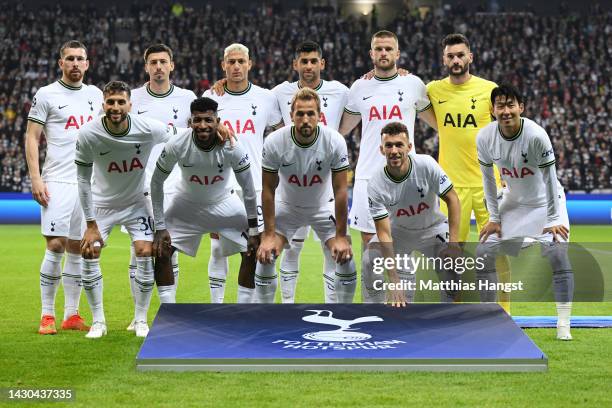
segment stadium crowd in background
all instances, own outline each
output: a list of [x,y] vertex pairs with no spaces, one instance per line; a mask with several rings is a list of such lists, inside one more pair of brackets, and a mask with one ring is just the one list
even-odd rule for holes
[[[269,89],[285,80],[295,80],[291,62],[295,45],[308,38],[321,43],[327,64],[324,78],[337,80],[347,85],[370,69],[367,51],[371,33],[380,27],[370,27],[371,20],[308,9],[267,12],[263,9],[225,11],[206,6],[196,10],[186,7],[180,15],[173,14],[168,6],[133,5],[124,9],[109,8],[104,10],[90,6],[66,8],[56,5],[34,8],[15,3],[2,4],[0,85],[0,192],[30,192],[30,182],[25,164],[23,135],[33,96],[39,88],[57,78],[57,45],[71,38],[78,38],[87,45],[91,64],[86,81],[99,87],[113,79],[123,80],[135,87],[147,81],[142,58],[143,50],[152,43],[162,41],[174,49],[177,69],[173,74],[173,83],[201,95],[216,80],[224,76],[218,61],[224,45],[231,41],[244,42],[252,50],[253,66],[250,77],[253,83]],[[446,75],[439,53],[439,39],[451,32],[462,32],[471,39],[475,60],[472,70],[475,74],[498,82],[507,81],[518,86],[529,102],[524,113],[546,128],[557,154],[558,177],[565,189],[590,191],[612,189],[610,163],[610,112],[612,108],[609,61],[611,56],[612,12],[592,12],[587,15],[540,16],[529,13],[446,15],[443,8],[422,17],[406,9],[387,27],[398,34],[400,41],[401,58],[399,64],[427,82]],[[419,121],[415,137],[417,151],[437,155],[437,139],[433,130]],[[359,145],[357,138],[349,143],[349,152],[354,166]],[[123,53],[117,44],[129,44]]]

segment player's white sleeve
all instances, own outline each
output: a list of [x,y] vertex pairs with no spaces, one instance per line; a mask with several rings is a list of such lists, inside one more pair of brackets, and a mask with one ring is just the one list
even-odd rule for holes
[[272,173],[277,173],[281,165],[278,156],[274,150],[272,140],[277,140],[271,135],[265,139],[262,152],[262,170]]
[[84,137],[79,133],[76,144],[75,163],[77,167],[77,184],[80,202],[86,221],[91,221],[95,219],[93,200],[91,186],[91,179],[93,171],[93,155],[89,146]]
[[546,132],[534,140],[535,148],[539,158],[538,165],[541,171],[544,185],[545,185],[547,201],[547,221],[544,227],[549,227],[558,224],[559,218],[559,200],[557,186],[556,167],[555,165],[556,161],[551,143]]
[[429,99],[426,86],[420,78],[416,77],[418,82],[418,84],[416,88],[417,96],[416,104],[415,108],[417,112],[422,112],[428,109],[431,105],[430,99]]
[[348,151],[345,139],[338,133],[334,140],[334,149],[335,149],[331,164],[331,171],[335,173],[349,169]]
[[489,213],[489,222],[501,223],[499,212],[497,198],[497,187],[494,174],[493,163],[487,148],[487,142],[483,131],[480,131],[477,137],[477,153],[481,171],[483,178],[483,185],[486,205]]
[[283,117],[279,105],[278,99],[275,94],[271,91],[271,98],[269,98],[269,114],[268,121],[267,125],[270,126],[275,127],[279,125],[283,122]]
[[451,180],[438,163],[431,157],[432,167],[432,175],[433,177],[432,182],[439,187],[437,193],[439,197],[443,197],[453,188],[453,184]]
[[156,167],[152,176],[150,190],[155,224],[155,228],[161,230],[166,228],[164,216],[164,183],[177,162],[177,158],[172,147],[168,144],[166,144],[156,163]]
[[385,206],[384,201],[376,185],[380,178],[372,179],[368,184],[368,203],[369,211],[374,221],[381,220],[389,216],[387,208]]
[[48,111],[48,104],[46,99],[42,93],[39,90],[35,95],[33,99],[33,103],[28,114],[28,120],[29,120],[42,125],[45,125],[47,119]]
[[155,144],[164,143],[168,141],[173,136],[177,135],[177,129],[172,125],[167,125],[159,121],[155,120],[151,120],[151,131],[153,138]]
[[248,154],[244,150],[238,142],[232,150],[232,168],[233,168],[236,180],[242,189],[245,207],[247,214],[247,218],[252,219],[257,219],[257,193],[255,189],[253,179],[250,168],[250,162]]

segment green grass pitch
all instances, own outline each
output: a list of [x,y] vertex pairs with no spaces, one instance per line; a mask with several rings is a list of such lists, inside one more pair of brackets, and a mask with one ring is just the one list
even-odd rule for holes
[[[612,329],[573,329],[573,342],[555,341],[555,329],[531,329],[526,332],[549,357],[549,371],[545,373],[150,373],[138,373],[135,369],[135,357],[142,342],[124,329],[132,318],[133,308],[129,292],[127,266],[129,254],[127,236],[115,230],[103,252],[102,265],[104,279],[105,305],[109,334],[100,341],[86,340],[83,332],[61,332],[54,336],[39,336],[36,332],[39,321],[40,305],[38,270],[43,253],[44,243],[37,226],[0,226],[1,303],[0,312],[0,388],[73,388],[77,398],[67,406],[162,406],[265,407],[272,406],[295,407],[349,407],[454,406],[458,407],[589,406],[612,406],[610,383],[612,376]],[[206,273],[209,243],[205,238],[197,259],[182,256],[178,302],[209,302],[209,293]],[[322,265],[319,244],[310,239],[305,246],[297,292],[297,301],[315,303],[323,301],[321,270]],[[577,242],[611,241],[612,226],[573,226],[571,239]],[[608,303],[581,303],[574,306],[574,315],[612,315],[612,305]],[[512,314],[554,314],[554,306],[550,304],[512,304]],[[231,260],[226,301],[235,301],[238,259]],[[91,319],[84,294],[81,301],[82,314],[89,323]],[[60,288],[56,305],[57,316],[62,316],[63,294]],[[159,304],[155,294],[149,316],[151,321]],[[358,236],[354,233],[355,253],[359,253]],[[0,404],[14,405],[0,399]]]

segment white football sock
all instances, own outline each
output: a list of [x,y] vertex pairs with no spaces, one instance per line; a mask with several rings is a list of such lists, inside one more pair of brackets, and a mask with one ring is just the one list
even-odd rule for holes
[[356,289],[357,275],[354,262],[352,259],[344,264],[336,263],[335,282],[335,290],[338,303],[352,303]]
[[256,298],[258,303],[274,303],[274,301],[277,285],[277,276],[274,263],[270,264],[260,264],[258,261],[258,266],[261,265],[255,274],[255,288]]
[[[228,257],[223,256],[220,241],[219,239],[211,239],[211,252],[208,265],[209,284],[211,297],[211,303],[223,303],[227,276],[229,267]],[[242,302],[238,299],[238,303],[248,303],[246,302]],[[240,290],[239,292],[239,298],[240,296]]]
[[147,314],[154,284],[154,276],[153,257],[136,257],[137,270],[136,273],[135,282],[137,286],[134,318],[136,322],[141,321],[147,322]]
[[292,241],[290,248],[283,251],[281,259],[280,270],[280,282],[282,298],[282,303],[295,303],[295,294],[296,288],[300,265],[300,254],[304,245],[304,241]]
[[134,248],[132,243],[130,246],[130,261],[128,269],[129,277],[130,288],[132,296],[133,301],[136,302],[136,288],[135,279],[137,266],[136,263],[136,258]]
[[335,284],[336,263],[331,255],[331,253],[324,243],[321,242],[324,256],[323,275],[324,296],[326,304],[334,303],[338,303],[337,298]]
[[78,314],[82,284],[81,277],[81,257],[80,255],[67,252],[63,270],[62,279],[64,290],[65,299],[64,310],[64,320],[66,320],[73,315]]
[[55,299],[61,278],[61,261],[64,253],[59,253],[53,252],[47,249],[40,267],[40,285],[41,293],[42,315],[48,315],[55,316]]
[[92,314],[92,322],[105,322],[105,319],[103,305],[103,280],[100,268],[99,259],[81,259],[82,265],[82,283]]
[[242,304],[249,303],[253,303],[254,301],[255,289],[253,288],[249,288],[238,285],[238,288],[237,303]]

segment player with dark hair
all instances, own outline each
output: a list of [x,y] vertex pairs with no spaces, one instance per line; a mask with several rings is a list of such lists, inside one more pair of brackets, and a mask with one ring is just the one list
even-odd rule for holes
[[[458,232],[460,219],[460,203],[451,181],[439,165],[431,156],[419,154],[410,154],[412,147],[406,126],[399,122],[393,122],[384,126],[381,131],[380,151],[386,159],[386,165],[374,173],[368,184],[369,210],[376,225],[376,236],[371,240],[363,257],[362,279],[370,289],[378,289],[373,301],[382,302],[384,293],[374,282],[383,278],[374,276],[372,265],[374,258],[379,257],[394,259],[396,254],[409,255],[416,249],[429,257],[440,257],[445,253],[459,252]],[[394,283],[402,281],[415,282],[415,271],[390,268],[389,273],[389,280]],[[411,299],[412,291],[390,291],[391,297],[389,301],[396,306],[404,306],[406,298]],[[438,270],[441,281],[448,281],[458,277],[453,271]],[[442,301],[451,302],[456,298],[454,291],[442,291],[441,295]],[[448,220],[440,211],[439,204],[440,200],[446,202],[449,208]]]
[[[57,330],[55,324],[55,298],[61,280],[63,284],[65,300],[62,329],[75,330],[89,330],[78,312],[81,289],[81,265],[79,245],[83,220],[78,195],[76,169],[74,165],[74,155],[77,133],[83,124],[98,116],[102,102],[102,93],[96,86],[83,84],[83,79],[89,65],[86,47],[80,41],[72,40],[63,44],[60,49],[58,62],[62,75],[59,80],[36,91],[28,117],[25,139],[26,158],[32,185],[32,196],[41,205],[41,231],[46,241],[46,250],[40,269],[40,286],[42,310],[39,334],[55,334]],[[39,166],[39,140],[43,131],[47,142],[47,153],[41,176]],[[61,262],[65,251],[66,257],[62,273]]]
[[105,335],[107,331],[103,306],[103,283],[99,259],[101,250],[114,225],[124,225],[130,235],[136,256],[135,297],[134,330],[137,337],[145,337],[148,333],[147,313],[154,281],[152,250],[153,228],[152,212],[145,191],[145,167],[154,145],[167,141],[176,130],[156,120],[141,117],[129,113],[131,106],[129,85],[120,81],[110,81],[103,89],[104,100],[103,105],[104,115],[80,128],[76,148],[76,158],[79,196],[87,225],[81,243],[82,265],[82,281],[93,316],[93,323],[86,337],[99,338]]
[[[396,63],[400,55],[397,37],[393,32],[383,30],[372,35],[370,54],[375,72],[374,79],[357,79],[350,88],[348,102],[343,115],[340,127],[340,134],[347,135],[361,122],[362,126],[359,156],[356,169],[352,204],[349,216],[351,226],[361,232],[363,250],[376,231],[374,222],[368,209],[367,190],[368,181],[376,171],[384,165],[384,157],[379,154],[380,138],[380,130],[388,123],[396,121],[402,122],[407,126],[410,143],[414,145],[414,126],[417,115],[432,127],[436,128],[436,119],[424,85],[421,79],[411,74],[399,75]],[[362,296],[366,302],[368,299],[367,288],[362,284]]]
[[[147,48],[144,53],[145,70],[150,80],[132,92],[132,113],[140,116],[159,120],[167,124],[182,128],[187,128],[190,115],[190,103],[197,97],[192,91],[178,87],[172,83],[170,78],[175,68],[172,49],[164,44],[154,44]],[[160,263],[155,264],[155,275],[159,297],[161,303],[174,303],[176,299],[176,291],[179,273],[178,254],[174,253],[171,262],[174,284],[170,284],[169,274],[160,270]],[[148,190],[157,159],[164,146],[160,144],[154,147],[146,167],[146,178],[145,185]],[[176,168],[166,181],[165,192],[168,197],[176,191],[175,185],[179,182],[179,173]],[[136,268],[134,250],[131,246],[131,257],[129,269],[130,286],[133,298],[136,290],[136,284],[134,280]],[[134,320],[126,329],[133,330]]]
[[[477,278],[494,284],[497,280],[494,255],[502,250],[504,241],[530,238],[541,243],[543,255],[549,259],[553,273],[553,286],[558,315],[557,328],[557,339],[571,340],[570,319],[574,285],[574,276],[567,252],[570,228],[563,189],[556,177],[555,157],[550,138],[543,128],[528,118],[520,117],[524,110],[523,98],[513,85],[501,85],[492,91],[490,98],[496,120],[479,131],[477,138],[478,159],[483,177],[484,193],[490,216],[487,223],[480,232],[480,244],[477,249],[477,254],[485,259],[485,269],[477,271]],[[506,185],[503,196],[498,202],[496,183],[493,170],[494,165],[498,168],[502,179]],[[481,300],[489,302],[495,301],[496,291],[482,291]]]
[[[288,244],[298,229],[310,225],[320,238],[336,263],[335,280],[335,290],[338,303],[352,303],[356,285],[356,275],[349,238],[346,233],[347,219],[347,171],[349,167],[346,141],[337,131],[319,124],[320,114],[320,99],[316,92],[309,88],[301,88],[292,101],[292,126],[287,126],[272,133],[266,138],[263,151],[263,188],[262,197],[265,227],[257,257],[262,266],[256,273],[255,280],[258,300],[262,303],[273,303],[277,285],[277,277],[274,264],[276,258]],[[329,184],[333,186],[334,203],[329,203]]]
[[[448,77],[428,83],[427,88],[437,120],[439,139],[439,163],[453,180],[461,205],[461,222],[459,234],[460,243],[468,241],[470,226],[471,214],[474,213],[478,231],[482,229],[489,217],[485,203],[481,172],[477,161],[476,138],[478,131],[491,122],[491,105],[490,98],[491,90],[496,87],[495,83],[473,75],[470,71],[470,66],[473,62],[473,56],[468,39],[463,34],[453,33],[444,37],[441,42],[443,52],[442,61],[448,72]],[[498,261],[498,270],[503,281],[509,280],[509,262],[505,256],[499,256]],[[509,294],[503,293],[500,303],[509,314],[510,312]],[[446,206],[442,203],[442,211],[446,213]]]
[[[321,73],[325,68],[326,61],[323,57],[320,45],[312,41],[304,41],[296,47],[293,63],[293,69],[298,73],[299,81],[291,82],[285,81],[271,90],[277,97],[279,107],[285,124],[291,124],[291,103],[295,94],[299,89],[308,88],[315,90],[320,98],[321,110],[320,123],[337,131],[348,96],[348,88],[344,85],[337,81],[330,81],[321,79]],[[297,231],[292,240],[289,247],[283,252],[280,265],[280,275],[279,280],[281,287],[282,299],[283,303],[294,303],[295,293],[299,271],[299,256],[309,232],[309,227],[304,227]],[[334,290],[335,262],[330,256],[325,256],[324,267],[324,290],[326,303],[336,303],[336,298]],[[333,194],[330,189],[329,196],[333,201]],[[323,254],[329,254],[325,250]]]
[[[212,99],[204,97],[192,101],[190,108],[190,128],[181,130],[165,146],[157,162],[151,184],[152,200],[156,226],[154,249],[157,259],[167,263],[171,254],[176,249],[190,256],[196,256],[202,236],[213,231],[219,233],[219,243],[221,254],[227,256],[240,252],[242,259],[238,280],[239,286],[248,286],[253,280],[256,262],[255,253],[259,240],[259,232],[257,226],[257,198],[252,176],[250,159],[241,142],[232,147],[229,142],[220,143],[217,135],[220,119],[217,114],[218,104]],[[168,207],[164,211],[164,181],[176,164],[180,170],[180,179],[176,186],[177,191],[168,202]],[[244,204],[234,191],[234,176],[243,191]]]

